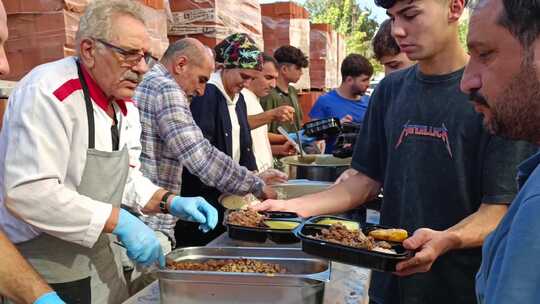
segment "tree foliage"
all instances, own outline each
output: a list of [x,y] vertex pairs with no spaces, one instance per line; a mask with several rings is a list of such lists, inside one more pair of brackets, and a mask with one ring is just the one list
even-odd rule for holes
[[[375,34],[379,25],[372,15],[371,10],[361,7],[359,3],[355,0],[306,0],[304,5],[310,13],[310,18],[313,23],[326,23],[331,24],[336,31],[346,37],[347,53],[358,53],[368,58],[372,58],[371,40]],[[371,60],[377,70],[382,70],[377,61]]]
[[469,19],[468,15],[465,15],[460,21],[458,31],[460,43],[462,44],[465,49],[467,49],[466,40],[467,42],[468,29]]

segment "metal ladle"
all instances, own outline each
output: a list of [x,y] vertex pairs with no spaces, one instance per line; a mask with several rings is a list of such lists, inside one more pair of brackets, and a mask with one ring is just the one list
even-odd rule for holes
[[296,141],[289,136],[287,132],[283,127],[279,126],[278,128],[278,132],[287,138],[287,140],[293,144],[296,149],[300,154],[301,155],[297,158],[299,163],[308,164],[313,163],[316,159],[315,155],[311,156],[304,156],[304,152],[302,148],[300,136],[300,132],[298,130],[295,124],[295,132],[297,135],[297,139]]
[[312,163],[316,160],[316,157],[314,156],[305,156],[305,154],[303,150],[302,145],[301,135],[295,123],[293,123],[295,132],[297,136],[298,143],[300,156],[299,155],[298,161],[301,163],[307,164]]

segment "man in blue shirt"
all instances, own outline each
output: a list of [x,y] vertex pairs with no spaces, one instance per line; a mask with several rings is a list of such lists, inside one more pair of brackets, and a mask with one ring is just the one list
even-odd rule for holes
[[[364,95],[369,87],[370,80],[373,73],[373,68],[370,62],[363,56],[356,54],[350,54],[344,60],[341,65],[342,83],[339,87],[322,96],[317,100],[309,114],[311,119],[321,119],[335,117],[341,120],[341,122],[351,122],[362,123],[369,103],[369,96]],[[331,154],[334,149],[336,137],[331,137],[326,140],[326,144],[325,153]]]
[[[474,8],[470,23],[468,42],[471,57],[462,79],[462,90],[470,94],[475,104],[475,109],[484,115],[484,124],[490,132],[512,139],[520,139],[539,145],[540,138],[540,1],[498,0],[480,0]],[[518,181],[520,190],[497,229],[487,237],[484,243],[482,255],[482,264],[476,278],[476,292],[479,304],[520,303],[540,303],[540,220],[540,152],[519,166]]]

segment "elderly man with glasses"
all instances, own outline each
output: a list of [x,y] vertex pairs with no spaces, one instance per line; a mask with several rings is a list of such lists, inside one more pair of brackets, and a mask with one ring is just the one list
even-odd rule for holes
[[90,4],[81,19],[77,36],[77,57],[70,57],[37,67],[21,80],[10,98],[0,139],[0,226],[20,251],[66,303],[120,303],[128,297],[127,288],[117,250],[124,246],[129,258],[140,264],[148,266],[157,263],[163,268],[165,262],[161,246],[153,231],[133,214],[169,213],[182,219],[199,223],[199,228],[205,232],[214,228],[217,223],[217,211],[202,198],[182,198],[155,185],[141,174],[138,157],[140,150],[140,124],[136,108],[130,100],[150,61],[149,38],[138,2],[133,1],[111,0],[96,0]]

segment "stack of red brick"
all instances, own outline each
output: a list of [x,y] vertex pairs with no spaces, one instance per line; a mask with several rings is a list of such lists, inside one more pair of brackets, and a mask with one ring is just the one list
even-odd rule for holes
[[327,24],[311,24],[310,37],[310,72],[311,88],[316,89],[335,88],[337,85],[337,64],[338,50],[337,33],[333,30],[331,25]]
[[[310,24],[308,10],[292,2],[280,2],[259,5],[257,0],[138,0],[145,4],[145,17],[152,41],[152,52],[159,58],[170,43],[184,37],[194,37],[210,47],[214,46],[227,36],[236,32],[248,33],[266,53],[271,54],[279,47],[285,45],[292,45],[301,49],[310,59],[310,68],[304,69],[303,77],[294,85],[301,90],[335,88],[340,82],[340,64],[345,56],[345,39],[326,24]],[[76,33],[80,16],[91,0],[3,0],[8,16],[9,39],[6,43],[6,52],[11,65],[10,80],[18,80],[37,65],[74,54]],[[171,16],[166,13],[164,3],[170,4]]]
[[323,91],[314,90],[312,91],[299,93],[299,103],[303,113],[303,123],[306,123],[312,120],[309,114],[312,108],[320,96],[321,96],[326,93]]
[[336,69],[337,73],[336,80],[337,84],[340,84],[342,80],[341,73],[341,64],[347,55],[346,46],[346,39],[343,35],[338,33],[336,36],[337,36],[337,54]]
[[[8,78],[12,80],[18,80],[36,66],[40,64],[56,60],[74,54],[75,44],[75,34],[77,30],[79,19],[85,8],[91,0],[3,0],[8,17],[9,38],[6,43],[6,53],[10,63],[11,71]],[[159,57],[163,54],[168,45],[167,32],[167,16],[163,4],[163,0],[140,0],[144,5],[144,13],[151,38],[152,47],[151,52]]]
[[[271,54],[279,47],[285,45],[290,45],[300,48],[309,58],[310,54],[310,31],[309,14],[306,9],[292,2],[277,2],[275,3],[261,5],[264,43],[266,53]],[[309,68],[305,69],[300,81],[293,85],[298,89],[311,89],[309,73]]]
[[263,48],[263,36],[261,18],[261,8],[257,0],[208,0],[204,1],[196,0],[169,0],[170,6],[172,13],[172,21],[169,25],[168,35],[171,43],[179,39],[186,37],[192,37],[197,39],[209,47],[213,47],[230,34],[238,32],[249,34],[257,43],[260,48]]

